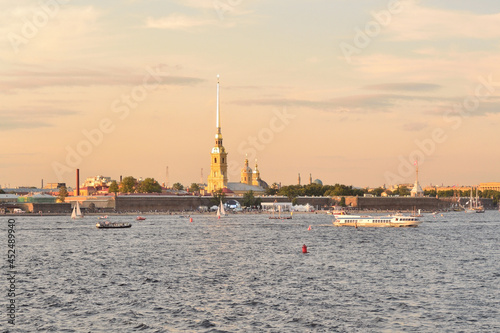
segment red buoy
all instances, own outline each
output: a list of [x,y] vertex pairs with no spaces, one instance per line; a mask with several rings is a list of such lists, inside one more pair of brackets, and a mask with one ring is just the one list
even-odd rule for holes
[[193,220],[191,216],[189,222],[193,222]]
[[309,225],[308,229],[310,232],[311,228],[311,225]]
[[304,244],[302,247],[302,253],[308,253],[307,248],[308,247]]

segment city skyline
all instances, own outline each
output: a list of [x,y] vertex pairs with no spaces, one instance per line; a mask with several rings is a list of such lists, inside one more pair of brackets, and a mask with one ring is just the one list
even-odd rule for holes
[[499,156],[494,154],[500,118],[500,73],[494,69],[500,58],[500,4],[493,1],[357,1],[288,1],[287,6],[259,1],[129,1],[119,7],[111,2],[54,0],[40,2],[20,1],[14,5],[2,4],[0,38],[1,79],[0,131],[8,139],[0,154],[0,184],[14,186],[61,182],[74,186],[77,167],[83,179],[101,174],[116,179],[121,175],[166,180],[165,167],[169,167],[169,183],[179,182],[186,185],[199,181],[202,167],[205,183],[210,169],[210,156],[215,128],[216,76],[220,74],[220,99],[221,125],[228,154],[229,181],[237,181],[245,158],[258,161],[263,181],[296,185],[298,174],[321,179],[324,183],[374,187],[415,181],[414,160],[419,159],[421,184],[467,185],[498,181]]

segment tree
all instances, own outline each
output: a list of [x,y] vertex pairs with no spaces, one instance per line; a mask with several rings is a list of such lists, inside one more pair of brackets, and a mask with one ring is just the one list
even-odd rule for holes
[[140,183],[137,187],[137,191],[140,193],[161,193],[162,189],[160,185],[157,181],[152,178],[146,178],[145,180]]
[[346,207],[346,201],[345,197],[341,197],[341,199],[339,205],[342,207]]
[[59,193],[57,197],[59,202],[65,202],[65,198],[68,196],[68,192],[66,187],[65,186],[61,186],[59,189]]
[[278,193],[278,189],[276,188],[270,187],[266,189],[265,192],[266,195],[276,195]]
[[288,186],[285,186],[280,188],[277,194],[285,196],[291,201],[297,197],[299,196],[303,196],[304,194],[304,188],[300,185],[292,185]]
[[212,193],[213,196],[212,201],[213,204],[218,205],[221,203],[219,202],[224,202],[225,196],[225,194],[223,193],[222,189],[220,189]]
[[243,206],[249,207],[256,206],[260,206],[261,204],[261,198],[257,198],[254,196],[254,192],[251,190],[248,192],[247,192],[244,194],[242,202]]
[[195,192],[199,192],[200,190],[200,188],[198,184],[194,183],[192,183],[189,188],[189,191],[195,193]]
[[5,193],[1,188],[0,190],[0,194],[5,194]]
[[372,190],[371,189],[371,193],[376,196],[380,196],[385,190],[381,187],[377,188],[376,188]]
[[323,185],[317,184],[318,183],[313,183],[304,186],[304,194],[308,196],[323,196],[324,192],[323,189]]
[[396,194],[396,191],[399,195],[400,196],[406,196],[410,195],[410,190],[405,186],[400,186],[395,192]]
[[130,176],[124,178],[123,179],[120,185],[120,192],[123,193],[134,193],[136,190],[137,181],[134,177]]
[[114,180],[113,180],[108,189],[108,193],[115,193],[115,196],[118,191],[119,193],[119,187],[116,181]]
[[180,183],[176,182],[178,183],[174,183],[172,187],[175,190],[180,191],[184,190],[184,186]]

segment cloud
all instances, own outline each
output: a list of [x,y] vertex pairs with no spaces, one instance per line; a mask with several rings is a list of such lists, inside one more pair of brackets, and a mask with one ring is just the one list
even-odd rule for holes
[[403,125],[403,129],[406,131],[419,131],[427,127],[428,125],[427,123],[419,122],[414,122],[410,123],[407,123]]
[[255,105],[278,106],[301,107],[339,113],[354,112],[359,113],[363,113],[371,111],[380,112],[386,112],[396,104],[397,100],[406,99],[413,99],[413,96],[404,96],[385,94],[371,95],[357,95],[341,97],[325,100],[311,100],[295,99],[281,98],[259,99],[233,101],[234,104],[245,106]]
[[390,40],[403,41],[424,40],[428,41],[455,38],[490,39],[495,39],[500,37],[500,13],[490,14],[485,15],[464,11],[456,11],[425,7],[416,1],[407,1],[402,12],[394,16],[392,21],[384,29],[387,36]]
[[387,84],[368,85],[363,87],[364,89],[373,90],[385,90],[408,91],[413,91],[417,92],[426,91],[433,91],[441,88],[441,85],[436,84],[420,83],[389,83]]
[[209,20],[201,18],[195,18],[178,14],[172,14],[166,17],[156,19],[149,16],[146,21],[146,25],[148,28],[167,29],[175,30],[182,29],[189,29],[189,28],[205,26],[209,25],[213,25],[217,23],[215,20]]
[[462,118],[473,117],[485,116],[490,115],[500,114],[500,96],[493,96],[485,100],[481,100],[477,103],[477,107],[470,109],[466,109],[463,104],[464,104],[464,99],[457,98],[445,100],[445,102],[440,104],[429,110],[422,112],[427,115],[442,116],[447,118],[458,117]]
[[[81,54],[83,50],[98,46],[104,39],[102,34],[97,34],[100,29],[99,20],[102,15],[101,11],[92,6],[75,6],[64,3],[56,4],[57,0],[47,6],[50,1],[42,1],[39,5],[31,4],[20,5],[16,3],[16,7],[6,8],[0,16],[1,25],[0,30],[0,43],[2,47],[0,55],[11,57],[21,54],[25,51],[30,55],[34,55],[38,58],[50,58],[61,57],[66,54]],[[38,60],[33,57],[35,64]],[[31,30],[25,27],[32,26]]]
[[53,127],[54,125],[48,120],[52,119],[75,115],[81,112],[70,110],[49,108],[45,106],[42,107],[24,107],[13,110],[0,110],[0,129],[2,130],[31,129]]
[[24,129],[31,129],[42,128],[50,127],[54,126],[45,122],[28,120],[6,120],[8,121],[4,121],[0,122],[0,130],[5,131]]
[[162,68],[158,75],[159,81],[153,81],[162,85],[172,85],[179,86],[194,85],[204,81],[203,79],[185,76],[172,76],[168,74],[168,66],[162,65],[154,67],[146,67],[142,73],[133,73],[131,69],[121,68],[89,69],[82,68],[78,69],[52,68],[34,69],[30,68],[0,72],[0,91],[7,92],[23,89],[35,89],[60,86],[87,86],[104,85],[108,86],[123,85],[134,85],[143,84],[145,79],[149,74],[148,70]]

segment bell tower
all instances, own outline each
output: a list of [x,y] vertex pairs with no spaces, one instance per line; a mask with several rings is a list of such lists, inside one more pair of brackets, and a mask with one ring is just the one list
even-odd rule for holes
[[211,152],[211,162],[210,173],[208,177],[208,192],[211,193],[224,188],[227,187],[228,178],[227,177],[227,154],[223,145],[223,141],[221,131],[220,118],[219,95],[219,75],[217,75],[217,96],[216,119],[216,125],[215,144]]

